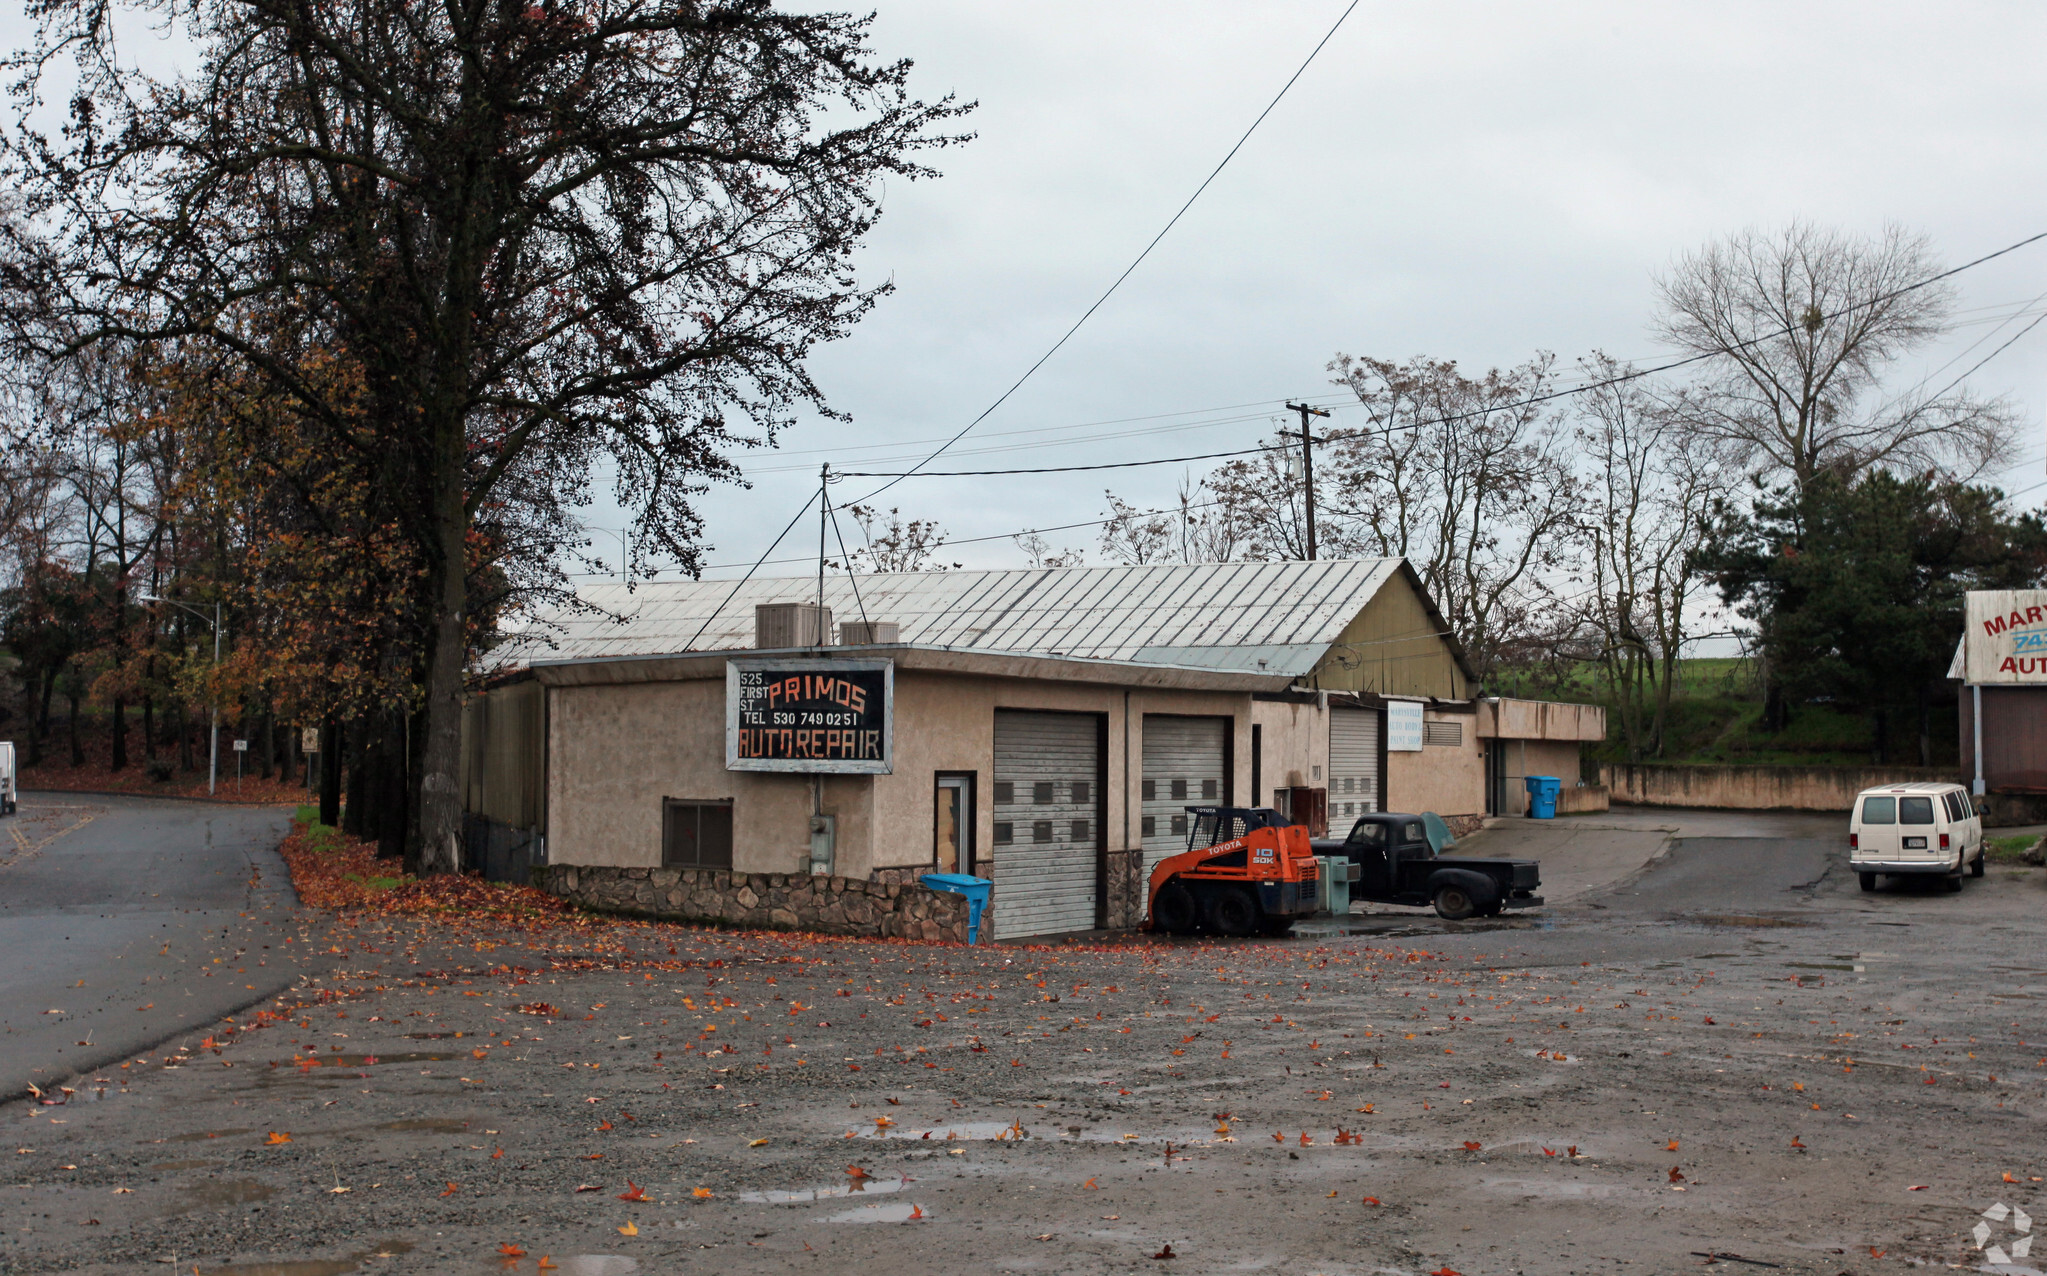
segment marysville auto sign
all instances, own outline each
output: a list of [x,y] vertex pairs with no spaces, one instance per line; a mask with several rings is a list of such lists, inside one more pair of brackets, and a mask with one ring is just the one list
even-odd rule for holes
[[1978,591],[1967,594],[1967,629],[1965,642],[1963,680],[1970,684],[2006,684],[2047,683],[2047,590],[2020,591]]
[[888,660],[765,658],[727,661],[727,768],[732,770],[848,774],[889,774],[892,770],[893,662]]

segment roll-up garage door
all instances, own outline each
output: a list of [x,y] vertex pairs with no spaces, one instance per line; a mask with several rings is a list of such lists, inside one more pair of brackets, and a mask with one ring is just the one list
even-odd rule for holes
[[1146,881],[1158,861],[1187,849],[1187,805],[1219,805],[1227,799],[1225,772],[1227,719],[1145,715],[1142,730],[1141,833]]
[[1100,821],[1098,718],[1085,714],[997,711],[994,722],[993,897],[997,934],[1006,939],[1095,928]]
[[1383,714],[1381,710],[1332,707],[1330,711],[1330,730],[1328,800],[1331,836],[1344,836],[1357,816],[1381,810],[1383,791],[1380,772],[1380,738]]

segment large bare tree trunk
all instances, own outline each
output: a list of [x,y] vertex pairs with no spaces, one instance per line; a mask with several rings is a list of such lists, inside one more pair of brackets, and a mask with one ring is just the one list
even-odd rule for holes
[[441,431],[442,446],[435,449],[435,507],[438,544],[432,567],[433,617],[425,683],[425,739],[417,741],[421,765],[418,799],[417,873],[425,874],[461,871],[462,797],[459,784],[460,730],[466,656],[466,557],[468,522],[462,479],[461,457],[464,440],[460,418]]

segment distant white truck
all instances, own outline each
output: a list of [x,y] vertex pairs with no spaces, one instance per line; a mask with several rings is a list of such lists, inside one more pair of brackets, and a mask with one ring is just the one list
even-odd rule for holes
[[0,815],[12,815],[17,809],[16,752],[13,742],[0,742]]

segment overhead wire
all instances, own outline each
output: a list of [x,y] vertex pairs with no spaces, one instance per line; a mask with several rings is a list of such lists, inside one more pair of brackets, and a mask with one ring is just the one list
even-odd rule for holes
[[852,502],[863,504],[935,460],[994,412],[1060,350],[1120,287],[1144,261],[1214,181],[1297,82],[1362,0],[1352,0],[1292,75],[1183,204],[1110,285],[1051,346],[1006,389],[991,404],[905,474],[888,476],[890,481]]

